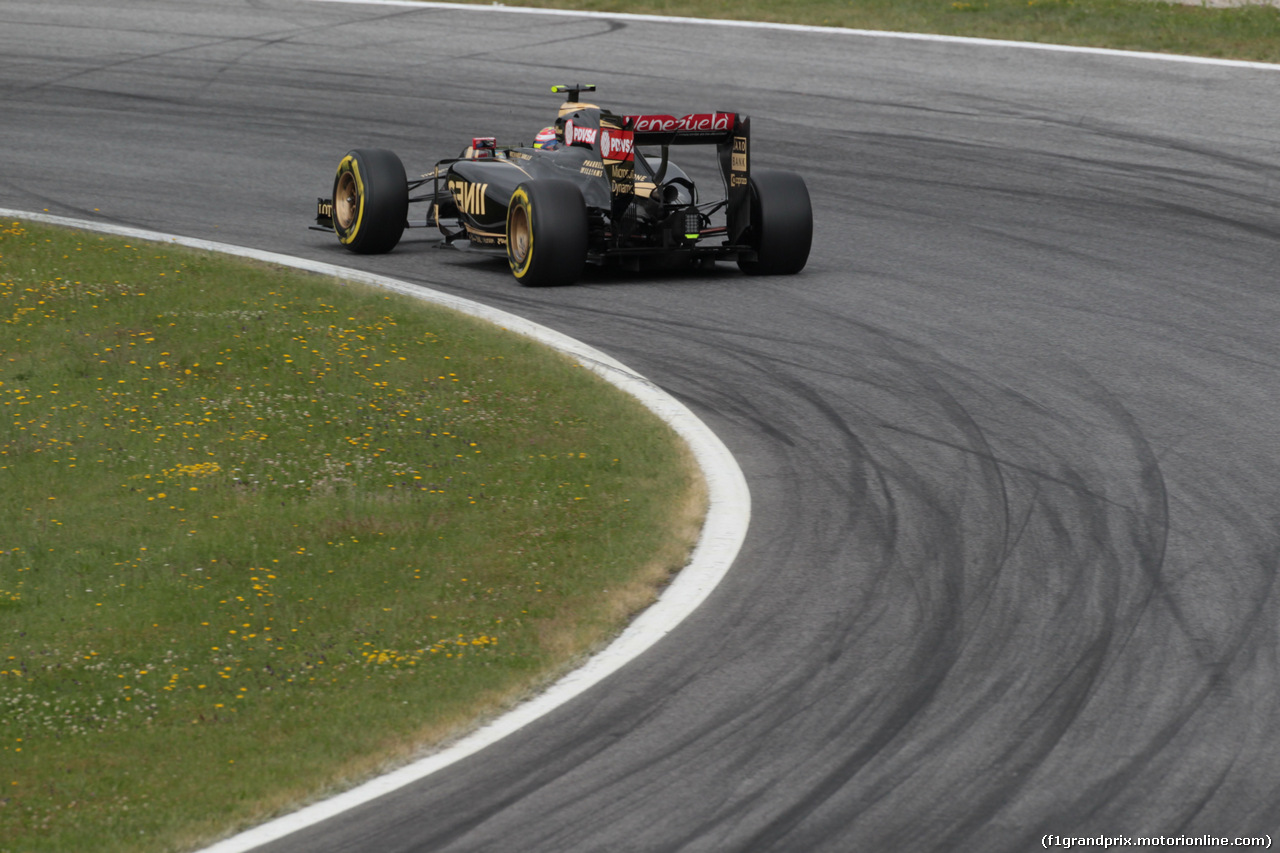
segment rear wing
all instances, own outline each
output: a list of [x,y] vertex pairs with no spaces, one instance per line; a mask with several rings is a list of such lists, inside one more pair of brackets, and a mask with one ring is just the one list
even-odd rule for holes
[[739,116],[733,113],[710,113],[692,114],[679,118],[661,114],[624,116],[625,121],[635,133],[636,143],[641,145],[702,144],[721,141],[733,133],[739,121]]
[[604,163],[610,174],[615,203],[619,196],[633,192],[633,149],[640,145],[660,145],[663,149],[663,165],[658,172],[665,171],[666,151],[670,145],[716,145],[719,164],[727,195],[726,211],[728,238],[731,244],[739,244],[750,226],[751,214],[749,159],[749,118],[733,113],[716,112],[685,115],[679,118],[668,115],[628,115],[623,117],[622,129],[602,132],[601,152]]

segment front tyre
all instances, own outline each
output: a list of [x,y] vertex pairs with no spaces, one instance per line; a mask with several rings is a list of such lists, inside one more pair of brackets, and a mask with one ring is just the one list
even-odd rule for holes
[[506,233],[508,261],[513,274],[519,283],[526,286],[551,286],[572,284],[580,277],[586,260],[589,240],[589,223],[585,203],[579,189],[572,182],[561,180],[535,180],[521,183],[513,193],[508,208]]
[[333,227],[341,244],[356,254],[375,254],[388,252],[397,245],[406,227],[408,207],[408,185],[404,166],[396,153],[383,149],[357,149],[348,153],[339,164],[335,178],[333,193]]
[[798,273],[806,265],[812,242],[813,218],[810,198],[803,178],[792,172],[761,170],[750,175],[751,208],[751,243],[756,252],[756,261],[739,259],[739,269],[750,275],[777,275]]

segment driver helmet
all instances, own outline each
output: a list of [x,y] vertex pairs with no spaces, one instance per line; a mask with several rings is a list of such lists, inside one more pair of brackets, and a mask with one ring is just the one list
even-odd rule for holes
[[551,150],[561,146],[557,138],[556,129],[554,126],[548,126],[539,131],[536,136],[533,147],[538,149]]

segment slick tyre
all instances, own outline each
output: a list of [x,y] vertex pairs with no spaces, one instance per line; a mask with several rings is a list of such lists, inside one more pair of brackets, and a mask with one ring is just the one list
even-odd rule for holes
[[404,166],[396,154],[386,149],[357,149],[348,153],[339,164],[334,182],[333,195],[333,226],[340,243],[349,250],[358,254],[376,254],[388,252],[397,245],[407,225],[408,187]]
[[586,207],[580,190],[571,182],[560,180],[535,180],[520,184],[512,195],[507,214],[507,255],[512,273],[520,284],[527,286],[552,286],[572,284],[581,276],[588,251],[589,229]]
[[739,259],[739,269],[750,275],[781,275],[798,273],[806,265],[812,242],[813,218],[810,198],[805,181],[796,173],[780,171],[757,171],[750,175],[751,241],[757,257],[752,261]]

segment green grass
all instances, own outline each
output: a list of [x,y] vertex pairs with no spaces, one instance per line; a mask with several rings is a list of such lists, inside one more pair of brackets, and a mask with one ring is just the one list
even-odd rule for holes
[[614,634],[686,558],[702,517],[701,482],[676,436],[638,403],[558,354],[469,318],[400,296],[210,254],[6,222],[0,233],[0,680],[0,851],[140,851],[181,849],[392,765],[528,694]]
[[1196,55],[1280,63],[1280,9],[1265,4],[1222,9],[1142,0],[733,0],[514,0],[506,5],[761,21],[876,30],[926,33]]

